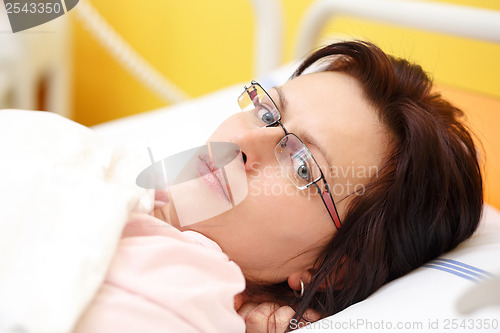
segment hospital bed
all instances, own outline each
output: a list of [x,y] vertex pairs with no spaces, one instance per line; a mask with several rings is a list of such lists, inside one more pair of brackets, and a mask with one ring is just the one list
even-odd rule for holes
[[[301,329],[305,332],[316,331],[381,331],[398,328],[413,331],[466,330],[474,331],[482,329],[488,331],[500,331],[500,259],[500,213],[487,203],[480,228],[474,236],[452,251],[384,287],[366,300],[354,305],[340,313]],[[299,60],[316,46],[325,25],[333,19],[345,15],[396,25],[487,41],[500,44],[500,13],[481,9],[431,2],[380,0],[321,0],[314,3],[303,16],[296,40],[295,56]],[[245,83],[241,83],[184,103],[96,126],[97,131],[110,138],[151,148],[158,158],[201,144],[224,118],[238,111],[236,99]],[[488,194],[486,201],[500,209],[500,141],[495,129],[500,123],[500,100],[446,87],[437,87],[460,106],[464,106],[472,128],[482,141],[487,159],[486,165]],[[270,71],[271,64],[279,63],[280,50],[268,54],[267,64],[261,64],[263,57],[259,55],[259,45],[270,45],[271,40],[259,40],[256,45],[256,78],[266,87],[281,84],[287,80],[294,68],[294,64],[289,64]],[[255,32],[261,38],[266,38],[266,34]]]

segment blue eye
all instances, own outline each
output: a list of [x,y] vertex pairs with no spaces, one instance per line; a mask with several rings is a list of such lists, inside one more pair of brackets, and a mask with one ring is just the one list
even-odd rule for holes
[[308,161],[302,157],[297,155],[292,157],[292,165],[294,172],[293,178],[294,177],[300,181],[306,180],[308,182],[310,181],[312,176],[311,173]]
[[271,112],[267,112],[263,114],[261,118],[263,122],[267,123],[265,124],[270,124],[274,122],[274,118]]
[[297,172],[298,176],[306,180],[309,180],[310,178],[309,170],[305,164],[303,164],[298,167]]
[[279,120],[279,114],[271,108],[270,108],[265,105],[262,104],[257,108],[256,113],[256,117],[262,122],[266,125],[270,125],[274,123],[278,120]]

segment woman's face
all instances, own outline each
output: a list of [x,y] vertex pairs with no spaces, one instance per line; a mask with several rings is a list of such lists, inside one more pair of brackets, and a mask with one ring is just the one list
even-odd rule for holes
[[[224,252],[241,267],[247,279],[272,283],[282,282],[292,274],[306,271],[312,268],[322,248],[336,232],[336,228],[314,186],[302,191],[295,188],[289,179],[282,173],[274,153],[275,146],[285,134],[281,126],[257,128],[254,122],[249,120],[248,114],[239,112],[224,121],[208,141],[231,142],[239,145],[246,158],[245,166],[248,185],[248,195],[242,202],[226,212],[204,221],[186,227],[182,230],[193,230],[201,233],[218,243]],[[283,124],[288,131],[297,135],[307,146],[323,171],[329,186],[341,220],[345,214],[347,205],[355,191],[361,196],[368,179],[372,176],[376,177],[378,169],[389,143],[388,133],[377,117],[374,107],[366,100],[357,81],[344,74],[332,72],[323,72],[300,76],[279,87],[267,91],[281,112]],[[324,190],[324,182],[318,181],[319,187]]]

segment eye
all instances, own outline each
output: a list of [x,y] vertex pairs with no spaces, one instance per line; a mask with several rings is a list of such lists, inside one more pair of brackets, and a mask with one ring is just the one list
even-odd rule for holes
[[261,120],[264,124],[269,125],[274,123],[279,119],[276,111],[273,111],[273,109],[265,105],[261,104],[256,109],[256,115],[258,118],[260,122]]
[[302,165],[297,169],[297,172],[298,176],[304,179],[308,180],[310,178],[309,173],[309,171],[307,167],[308,166]]
[[300,157],[295,157],[293,160],[293,168],[295,171],[295,177],[299,177],[301,180],[305,180],[309,182],[311,178],[311,174],[310,170],[309,165],[306,160]]

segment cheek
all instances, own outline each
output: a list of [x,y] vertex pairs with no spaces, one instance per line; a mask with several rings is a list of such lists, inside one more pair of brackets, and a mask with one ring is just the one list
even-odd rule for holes
[[[248,178],[249,183],[248,184],[249,191],[248,196],[253,198],[257,201],[262,202],[263,206],[268,206],[272,205],[277,209],[276,205],[287,205],[287,203],[295,201],[299,198],[300,194],[296,187],[289,182],[284,182],[279,179],[271,179],[259,173],[249,173]],[[267,171],[271,172],[274,168],[268,167]]]
[[274,164],[265,166],[261,165],[257,165],[257,168],[251,168],[248,173],[248,187],[249,191],[248,195],[252,201],[259,203],[268,210],[288,210],[304,201],[305,197],[303,192],[299,190],[286,178],[278,164]]
[[249,176],[248,195],[247,199],[249,204],[249,209],[256,211],[265,211],[267,221],[272,225],[272,229],[277,233],[276,237],[294,238],[296,234],[306,231],[311,227],[308,223],[309,218],[317,220],[322,220],[323,216],[322,203],[320,198],[315,189],[311,188],[304,190],[299,190],[287,179],[281,175],[281,170],[279,167],[273,168],[269,167],[260,170],[256,173]]
[[[325,237],[330,237],[335,231],[332,223],[323,214],[321,199],[316,195],[311,194],[309,198],[305,195],[296,193],[294,185],[288,189],[289,195],[285,194],[285,187],[280,190],[279,185],[285,185],[280,182],[265,182],[259,189],[260,193],[255,193],[248,197],[240,213],[245,215],[244,222],[237,232],[241,232],[245,241],[234,245],[234,260],[247,269],[263,270],[272,267],[277,267],[322,243]],[[256,183],[253,191],[257,191]]]

